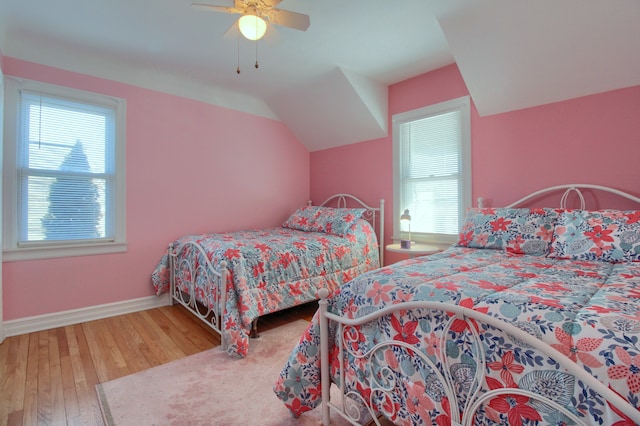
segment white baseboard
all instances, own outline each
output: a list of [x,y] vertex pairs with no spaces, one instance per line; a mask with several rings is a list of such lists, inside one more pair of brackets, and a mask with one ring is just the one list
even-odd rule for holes
[[170,301],[168,293],[158,296],[151,296],[119,302],[47,314],[23,318],[4,322],[3,326],[5,337],[13,336],[45,330],[125,314],[169,305]]

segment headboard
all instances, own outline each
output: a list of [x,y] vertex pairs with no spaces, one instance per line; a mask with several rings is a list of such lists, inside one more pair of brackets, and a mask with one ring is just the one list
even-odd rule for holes
[[[564,190],[560,200],[560,205],[553,207],[567,208],[567,201],[571,195],[577,196],[582,210],[586,209],[584,191],[591,189],[613,194],[617,195],[625,199],[640,203],[640,197],[612,188],[604,186],[591,184],[565,184],[542,189],[532,193],[504,207],[511,208],[521,206],[529,201],[553,192]],[[479,209],[484,207],[484,198],[480,196],[477,200]]]

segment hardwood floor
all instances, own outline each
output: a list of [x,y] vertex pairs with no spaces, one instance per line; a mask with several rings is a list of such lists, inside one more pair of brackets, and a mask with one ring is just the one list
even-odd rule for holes
[[[169,306],[90,322],[7,338],[0,346],[0,425],[103,425],[102,418],[95,389],[95,385],[191,355],[220,345],[220,338],[180,306]],[[310,320],[317,307],[315,303],[301,306],[260,318],[258,329],[263,331],[299,318]]]

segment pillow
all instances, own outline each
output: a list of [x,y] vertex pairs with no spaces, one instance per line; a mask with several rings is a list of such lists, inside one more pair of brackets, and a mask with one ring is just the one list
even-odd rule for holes
[[316,221],[318,216],[322,214],[319,210],[319,207],[313,206],[306,206],[296,210],[283,224],[282,227],[310,232],[319,232],[320,228]]
[[362,216],[366,209],[362,208],[338,208],[311,206],[307,206],[299,209],[286,220],[283,227],[310,232],[321,232],[343,236],[346,235],[351,228]]
[[458,246],[474,248],[499,249],[518,254],[544,255],[548,253],[553,234],[553,230],[560,210],[544,208],[535,209],[521,208],[472,208],[467,213],[456,244]]
[[583,260],[600,260],[610,262],[621,262],[640,261],[640,211],[601,210],[603,211],[565,210],[559,217],[554,232],[554,236],[549,257]]

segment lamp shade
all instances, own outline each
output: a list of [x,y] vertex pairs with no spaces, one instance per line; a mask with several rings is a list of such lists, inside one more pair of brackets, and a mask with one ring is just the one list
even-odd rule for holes
[[257,15],[249,15],[244,15],[239,19],[238,24],[240,31],[244,37],[250,40],[257,40],[261,39],[264,35],[266,31],[267,25],[265,20],[258,16]]

